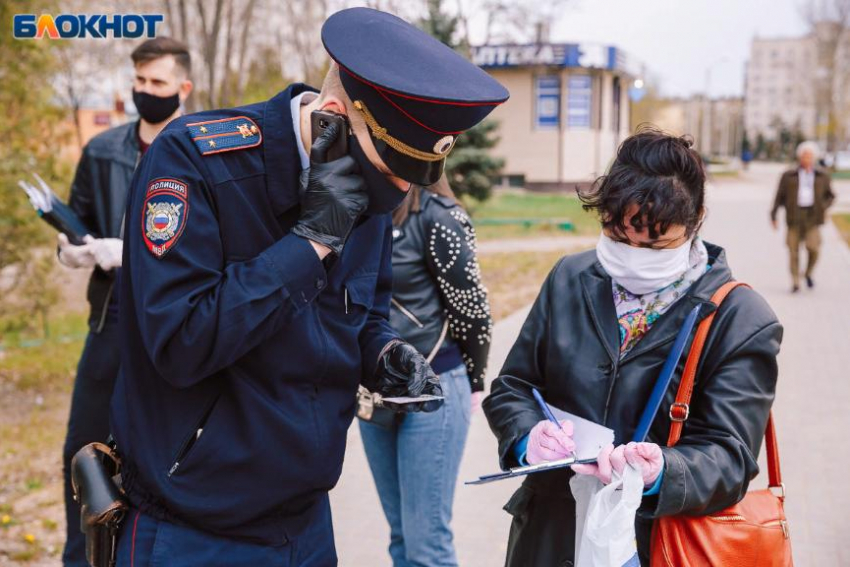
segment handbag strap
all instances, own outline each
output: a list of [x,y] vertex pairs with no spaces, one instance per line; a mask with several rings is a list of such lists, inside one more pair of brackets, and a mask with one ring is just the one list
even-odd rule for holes
[[[699,323],[685,366],[683,374],[675,400],[670,409],[669,415],[672,423],[667,443],[668,448],[675,446],[681,438],[684,423],[689,417],[689,404],[692,396],[696,374],[702,352],[714,318],[722,303],[731,291],[738,287],[751,287],[747,284],[742,282],[730,281],[720,287],[712,297],[710,301],[718,307]],[[768,467],[769,486],[773,488],[782,488],[784,499],[784,488],[781,477],[780,462],[772,411],[768,418],[765,434],[765,442]]]

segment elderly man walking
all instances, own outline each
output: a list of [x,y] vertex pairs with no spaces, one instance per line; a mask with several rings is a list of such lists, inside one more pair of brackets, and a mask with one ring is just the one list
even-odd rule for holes
[[806,284],[810,288],[814,288],[813,270],[818,258],[821,241],[819,228],[825,221],[825,213],[834,201],[835,196],[831,188],[829,173],[814,167],[819,149],[816,143],[807,140],[798,146],[796,152],[798,163],[796,167],[785,172],[781,177],[771,212],[771,221],[774,229],[778,230],[777,213],[779,208],[784,206],[787,228],[787,243],[790,253],[790,268],[792,276],[792,294],[800,290],[799,248],[802,241],[807,251],[807,263],[805,273]]

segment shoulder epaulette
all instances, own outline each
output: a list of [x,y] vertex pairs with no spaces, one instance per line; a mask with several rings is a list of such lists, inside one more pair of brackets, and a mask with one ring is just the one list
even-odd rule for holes
[[224,152],[252,148],[260,145],[262,141],[262,133],[254,121],[244,116],[237,116],[220,119],[190,123],[186,126],[194,143],[202,155],[207,155]]

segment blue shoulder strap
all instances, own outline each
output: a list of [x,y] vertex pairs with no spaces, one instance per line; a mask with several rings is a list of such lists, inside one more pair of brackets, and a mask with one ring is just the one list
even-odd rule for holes
[[677,337],[651,393],[649,400],[642,414],[633,438],[633,442],[644,442],[651,426],[655,418],[684,351],[689,336],[695,325],[701,306],[697,304],[689,314],[679,331]]

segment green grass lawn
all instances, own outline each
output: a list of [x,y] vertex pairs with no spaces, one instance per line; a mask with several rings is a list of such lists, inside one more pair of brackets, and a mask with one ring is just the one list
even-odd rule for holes
[[[479,239],[514,238],[520,237],[576,234],[580,235],[595,234],[599,229],[598,221],[593,214],[584,212],[577,197],[571,194],[530,193],[517,191],[501,191],[493,193],[491,198],[483,202],[467,199],[463,199],[476,225],[476,231]],[[502,219],[539,219],[545,222],[526,227],[520,224],[488,225],[485,221],[496,221]],[[574,226],[573,232],[560,229],[558,225],[568,221]]]
[[0,453],[0,565],[7,559],[13,564],[41,561],[51,565],[57,562],[64,538],[59,526],[63,518],[61,454],[76,366],[82,349],[86,330],[86,312],[53,314],[48,322],[49,336],[45,337],[40,323],[23,331],[13,320],[0,320]]
[[831,218],[846,242],[850,245],[850,213],[834,213]]

